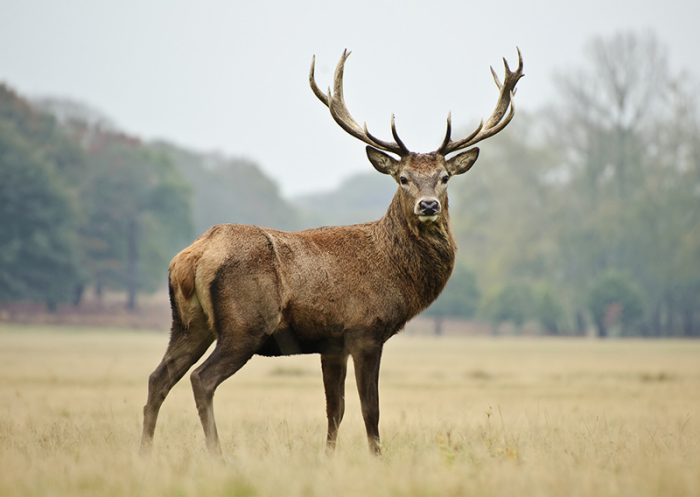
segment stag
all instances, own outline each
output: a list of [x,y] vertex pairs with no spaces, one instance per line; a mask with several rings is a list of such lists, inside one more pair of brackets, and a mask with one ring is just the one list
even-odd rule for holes
[[451,115],[448,115],[446,136],[438,149],[430,153],[412,153],[399,138],[392,114],[391,129],[394,141],[382,141],[357,124],[346,107],[343,92],[343,72],[349,52],[344,52],[335,70],[333,89],[324,94],[315,83],[313,58],[309,78],[313,92],[329,110],[334,120],[349,134],[367,144],[366,153],[375,170],[393,177],[399,186],[386,213],[380,220],[352,226],[327,227],[296,232],[286,232],[253,226],[225,224],[214,226],[173,258],[169,270],[169,288],[172,311],[172,325],[169,343],[162,361],[149,377],[147,402],[145,406],[141,450],[146,452],[151,446],[159,408],[171,389],[216,340],[214,351],[190,376],[197,409],[210,452],[222,454],[212,406],[216,387],[242,367],[253,355],[274,356],[310,353],[320,353],[328,423],[326,444],[329,451],[334,449],[345,406],[344,391],[348,357],[352,356],[365,428],[371,453],[380,453],[378,380],[383,344],[402,329],[407,321],[429,306],[442,291],[453,269],[456,247],[448,217],[447,183],[451,177],[467,172],[475,163],[480,150],[471,146],[503,130],[514,116],[513,98],[516,84],[523,75],[522,58],[518,50],[519,67],[512,72],[504,58],[505,76],[503,83],[491,68],[500,95],[492,115],[467,137],[454,142],[451,137]]

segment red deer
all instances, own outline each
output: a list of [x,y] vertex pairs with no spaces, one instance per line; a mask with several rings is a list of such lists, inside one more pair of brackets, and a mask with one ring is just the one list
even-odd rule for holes
[[391,128],[394,141],[379,140],[355,122],[345,105],[343,93],[343,71],[349,52],[345,51],[335,70],[333,91],[322,92],[315,83],[313,60],[309,80],[314,94],[328,107],[334,120],[348,133],[368,145],[365,152],[375,169],[394,178],[399,188],[381,220],[358,225],[317,228],[294,233],[258,227],[226,224],[214,226],[173,258],[169,270],[169,286],[172,311],[172,328],[169,344],[162,361],[149,378],[141,446],[145,453],[151,446],[159,408],[170,390],[216,340],[214,351],[191,375],[191,383],[209,451],[222,454],[213,413],[213,396],[218,385],[239,370],[253,355],[274,356],[308,353],[320,353],[328,423],[327,449],[332,452],[344,411],[344,388],[348,357],[352,355],[363,418],[371,452],[380,453],[378,385],[380,362],[384,343],[439,296],[452,272],[456,248],[448,217],[447,182],[453,176],[467,172],[478,158],[478,147],[447,158],[450,154],[467,148],[499,132],[514,118],[513,98],[517,81],[524,75],[520,51],[518,68],[512,73],[506,61],[503,84],[491,69],[500,93],[493,114],[467,137],[457,141],[451,140],[451,116],[447,120],[447,131],[443,142],[434,153],[410,153],[398,136],[392,115]]

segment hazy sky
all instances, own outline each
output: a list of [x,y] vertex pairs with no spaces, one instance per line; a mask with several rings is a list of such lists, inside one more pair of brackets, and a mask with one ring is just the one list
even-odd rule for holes
[[331,187],[353,172],[372,170],[364,154],[364,145],[341,130],[309,89],[307,77],[312,55],[317,55],[317,79],[322,89],[331,84],[332,72],[344,48],[354,51],[346,66],[346,104],[357,121],[366,121],[372,134],[390,139],[390,115],[395,112],[398,132],[410,149],[421,152],[435,150],[443,138],[447,111],[452,110],[455,128],[473,127],[492,111],[498,93],[488,70],[491,64],[502,75],[502,56],[516,63],[516,45],[523,51],[526,77],[518,84],[517,109],[536,109],[547,101],[552,91],[552,74],[582,64],[584,44],[594,35],[608,36],[620,30],[651,29],[668,48],[673,72],[684,70],[700,80],[698,65],[700,2],[688,0],[487,1],[427,0],[281,1],[77,0],[0,0],[0,80],[29,96],[58,96],[83,101],[110,116],[122,129],[146,138],[163,138],[191,148],[253,158],[290,195]]

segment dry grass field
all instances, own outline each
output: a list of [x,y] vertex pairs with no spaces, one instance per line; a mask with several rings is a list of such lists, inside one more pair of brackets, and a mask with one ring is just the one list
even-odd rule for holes
[[377,459],[368,454],[352,373],[348,376],[347,409],[335,457],[326,457],[323,448],[326,422],[318,356],[255,359],[217,390],[215,406],[225,461],[208,457],[187,378],[177,385],[162,407],[152,455],[144,458],[137,453],[148,376],[165,350],[168,334],[114,330],[99,330],[1,325],[0,330],[0,496],[356,496],[681,496],[700,495],[700,341],[621,341],[518,339],[395,337],[386,345],[380,382],[384,457]]

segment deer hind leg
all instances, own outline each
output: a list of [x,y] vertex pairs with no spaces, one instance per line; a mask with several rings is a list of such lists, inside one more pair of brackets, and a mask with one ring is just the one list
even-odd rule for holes
[[360,399],[361,407],[369,445],[370,452],[377,455],[381,454],[379,431],[378,427],[379,421],[379,405],[378,386],[379,372],[382,349],[381,345],[364,346],[360,349],[352,352],[357,386]]
[[190,376],[196,405],[203,428],[208,449],[214,455],[222,455],[214,416],[213,403],[214,394],[218,385],[238,371],[261,347],[268,336],[280,322],[279,310],[275,302],[265,302],[263,297],[255,298],[256,287],[246,287],[243,282],[234,287],[259,305],[251,305],[248,301],[240,303],[223,298],[213,299],[215,303],[214,311],[218,340],[212,353]]
[[238,371],[254,354],[262,340],[236,342],[225,337],[220,337],[212,354],[196,369],[192,373],[190,377],[194,395],[195,401],[209,451],[214,455],[221,456],[222,454],[214,416],[213,403],[214,394],[218,385]]
[[189,329],[185,329],[177,317],[173,322],[173,327],[169,344],[162,361],[149,377],[147,402],[144,408],[144,420],[140,451],[145,454],[150,450],[160,407],[172,388],[184,375],[203,355],[215,339],[215,334],[207,327],[205,323],[198,326],[192,325]]
[[321,356],[321,361],[326,401],[326,410],[328,421],[328,426],[327,441],[326,445],[328,453],[332,453],[335,449],[338,430],[344,414],[345,408],[345,400],[344,395],[348,356],[346,353],[337,355],[325,354]]

